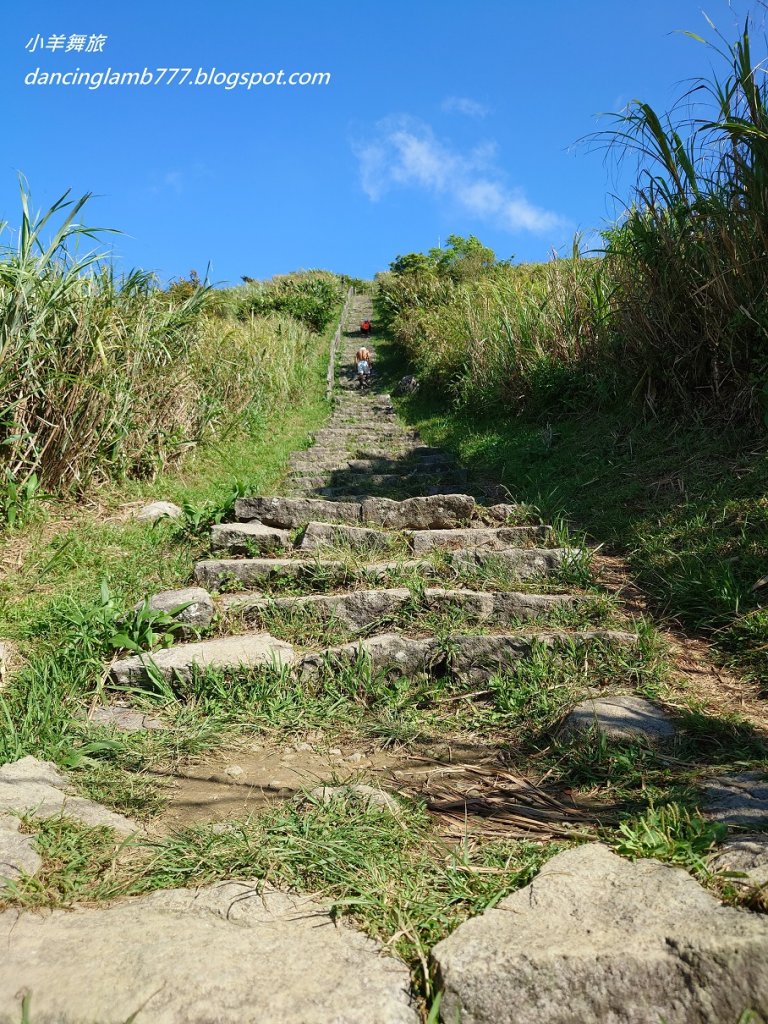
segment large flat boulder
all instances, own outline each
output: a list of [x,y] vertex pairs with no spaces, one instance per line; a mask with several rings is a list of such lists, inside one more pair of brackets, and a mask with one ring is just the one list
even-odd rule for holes
[[195,670],[236,670],[267,666],[278,668],[292,664],[295,659],[295,653],[292,646],[265,633],[256,633],[237,636],[230,636],[193,643],[180,644],[164,649],[123,659],[112,665],[112,678],[120,685],[142,684],[149,676],[149,669],[156,669],[166,680],[177,676],[188,680]]
[[631,862],[617,856],[601,843],[566,850],[551,859],[532,883],[461,926],[432,950],[439,972],[438,987],[445,989],[439,1012],[445,1024],[576,1024],[595,1022],[610,1024],[724,1024],[738,1021],[745,1008],[768,1015],[768,920],[762,916],[723,906],[684,871],[650,859]]
[[0,915],[0,1024],[16,1024],[21,1018],[21,999],[25,991],[31,994],[31,1020],[36,1024],[124,1024],[128,1019],[163,1024],[359,1024],[416,1024],[419,1018],[409,998],[409,975],[405,964],[383,955],[377,945],[357,931],[333,922],[328,905],[315,899],[259,889],[251,882],[227,882],[201,889],[162,891],[103,909],[82,908],[34,913],[7,911]]
[[138,826],[129,819],[73,792],[69,782],[52,762],[41,761],[31,755],[0,766],[0,816],[12,812],[42,818],[64,815],[89,826],[106,826],[126,834],[135,832]]
[[617,695],[584,700],[575,706],[562,723],[565,733],[582,733],[594,730],[610,739],[627,740],[641,739],[652,745],[672,741],[678,732],[671,716],[656,704],[644,698],[631,695]]

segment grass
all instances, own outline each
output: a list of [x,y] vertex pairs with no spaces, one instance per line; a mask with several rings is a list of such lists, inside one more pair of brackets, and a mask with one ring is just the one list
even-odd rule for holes
[[[291,297],[259,315],[238,305],[237,292],[215,291],[195,278],[162,290],[151,274],[135,270],[120,276],[102,251],[83,253],[79,247],[86,238],[100,244],[103,232],[80,222],[91,195],[73,201],[66,192],[45,214],[31,214],[29,191],[21,180],[21,223],[15,244],[0,247],[0,340],[4,357],[0,371],[0,415],[3,450],[0,508],[9,524],[26,515],[40,487],[53,494],[80,493],[107,480],[150,479],[201,442],[240,430],[244,421],[262,418],[298,395],[297,368],[313,357],[315,340],[311,327],[324,328],[340,304],[340,282],[330,274],[294,275],[260,287],[260,295]],[[299,300],[311,296],[313,312]]]
[[727,827],[720,823],[707,822],[703,817],[673,803],[656,808],[652,805],[639,817],[621,822],[613,843],[616,852],[631,859],[652,857],[685,869],[698,876],[706,878],[713,873],[706,863],[706,857],[727,834]]
[[[269,596],[304,596],[314,593],[331,593],[352,589],[379,589],[385,587],[408,587],[417,589],[426,583],[479,590],[507,591],[516,590],[539,593],[568,593],[576,586],[584,586],[597,593],[591,566],[591,553],[575,551],[552,572],[521,576],[499,553],[488,552],[477,562],[453,562],[451,553],[435,549],[418,559],[400,558],[391,559],[392,564],[361,563],[357,553],[336,548],[331,552],[340,556],[329,560],[333,564],[324,564],[320,557],[297,560],[295,565],[270,569],[269,574],[258,578],[258,589]],[[225,570],[217,576],[216,589],[223,592],[248,590],[235,571]]]
[[[590,538],[627,557],[635,579],[652,597],[655,611],[708,638],[722,660],[763,686],[768,676],[768,614],[765,609],[768,520],[765,426],[768,421],[765,278],[768,145],[768,89],[750,18],[730,42],[712,28],[707,53],[714,61],[708,78],[698,79],[669,114],[634,100],[601,138],[620,156],[638,157],[637,180],[622,221],[605,233],[603,258],[587,259],[577,251],[550,264],[518,265],[500,262],[474,239],[450,238],[448,248],[399,257],[379,280],[376,321],[387,326],[421,382],[421,394],[400,404],[429,442],[456,453],[472,473],[500,476],[516,500],[535,506],[548,521],[560,516],[588,531]],[[387,355],[379,347],[378,372],[386,374]]]
[[121,895],[136,895],[159,889],[204,885],[237,877],[287,890],[317,893],[329,903],[333,916],[351,918],[390,952],[403,958],[413,970],[416,993],[426,1000],[435,995],[428,950],[471,914],[477,914],[529,880],[556,848],[545,849],[533,843],[515,842],[448,847],[438,838],[427,814],[416,805],[404,804],[398,815],[375,808],[368,809],[353,796],[336,798],[325,804],[304,800],[278,806],[257,818],[229,822],[224,830],[203,826],[183,830],[156,842],[135,840],[121,846],[109,829],[85,828],[63,818],[35,824],[37,846],[44,864],[36,878],[23,877],[5,891],[6,903],[29,908],[98,902]]
[[[540,448],[540,419],[534,414],[505,421],[446,411],[437,395],[402,401],[400,408],[431,443],[446,446],[479,472],[497,473],[516,499],[536,506],[544,518],[564,517],[586,531],[590,541],[626,558],[632,576],[651,598],[657,617],[669,617],[708,637],[722,659],[758,682],[768,677],[768,620],[761,605],[768,541],[768,507],[763,494],[768,487],[768,458],[763,444],[745,444],[743,435],[725,430],[713,431],[700,424],[671,426],[661,421],[640,422],[626,409],[559,416],[547,449]],[[583,585],[589,581],[576,562],[570,579]]]
[[[277,741],[315,730],[411,749],[471,746],[593,809],[597,824],[580,838],[601,838],[626,858],[653,857],[684,868],[736,901],[707,867],[707,857],[723,830],[701,819],[697,786],[705,774],[763,765],[766,740],[737,717],[712,715],[674,686],[664,645],[646,617],[633,619],[638,644],[533,641],[526,654],[480,682],[453,674],[448,663],[457,635],[487,631],[458,605],[435,610],[423,597],[426,582],[480,589],[579,593],[580,603],[510,625],[508,630],[573,629],[625,621],[600,585],[600,563],[578,535],[624,557],[659,612],[707,634],[724,658],[757,679],[765,675],[768,623],[762,604],[768,536],[764,439],[722,424],[762,409],[764,237],[745,230],[763,215],[765,97],[748,75],[748,36],[729,53],[737,62],[733,80],[720,84],[720,121],[707,127],[711,137],[738,141],[714,168],[644,104],[631,109],[623,127],[662,164],[668,178],[651,176],[601,264],[578,256],[542,268],[495,265],[486,251],[455,238],[435,262],[382,279],[379,305],[422,376],[423,388],[399,407],[430,443],[455,451],[473,479],[496,478],[508,487],[519,513],[553,524],[552,542],[574,549],[551,577],[521,581],[501,556],[459,566],[440,550],[409,566],[403,537],[371,549],[337,543],[322,551],[339,565],[306,564],[302,579],[284,571],[264,583],[268,595],[331,593],[343,587],[407,586],[413,597],[401,611],[354,634],[333,617],[267,604],[258,624],[294,643],[322,648],[387,627],[437,638],[438,662],[419,674],[375,669],[364,652],[349,661],[327,659],[313,675],[274,670],[195,673],[130,695],[167,720],[170,729],[125,736],[87,722],[85,708],[104,693],[104,663],[116,652],[173,643],[174,623],[133,602],[188,580],[211,525],[230,515],[235,495],[275,490],[288,456],[328,414],[323,395],[326,339],[305,327],[325,327],[335,284],[326,274],[245,287],[208,305],[198,281],[181,282],[162,295],[140,275],[117,284],[100,270],[72,276],[61,259],[66,243],[80,232],[68,220],[47,255],[33,244],[44,226],[25,215],[21,248],[1,265],[2,339],[54,335],[73,362],[80,422],[107,393],[142,422],[143,430],[114,438],[126,421],[95,421],[69,449],[33,435],[31,418],[13,426],[30,457],[0,496],[17,564],[1,583],[0,634],[16,643],[23,666],[0,696],[0,761],[34,753],[66,767],[83,793],[145,821],[162,809],[161,770],[250,732]],[[20,907],[68,906],[235,877],[319,895],[409,964],[425,1014],[436,1020],[438,1000],[428,951],[460,923],[529,881],[558,844],[439,840],[436,821],[418,801],[403,800],[397,815],[367,807],[349,795],[326,803],[306,798],[273,806],[259,816],[122,844],[107,829],[89,829],[62,818],[26,822],[44,862],[40,873],[6,888],[5,901]],[[590,695],[638,693],[668,706],[680,731],[667,748],[559,729],[569,708]],[[37,409],[60,406],[65,373],[43,348],[24,367]],[[151,495],[179,502],[183,520],[140,527],[126,511]],[[40,487],[84,486],[98,472],[103,480],[90,510],[41,498]],[[376,367],[382,380],[395,375],[399,353],[381,342]],[[689,397],[704,391],[720,422],[694,415]],[[733,242],[750,273],[735,281],[724,255]],[[382,575],[364,568],[363,558],[392,556],[396,566]],[[689,418],[671,420],[664,409],[671,393],[679,398]],[[49,299],[51,282],[65,290],[69,318]],[[17,345],[0,396],[22,372]],[[174,466],[177,454],[205,437],[207,442]],[[169,378],[180,394],[158,393],[157,381]],[[334,472],[330,481],[350,484],[358,475]],[[220,360],[222,329],[234,357]],[[625,396],[645,394],[643,415]],[[748,138],[744,130],[744,101],[752,101]],[[136,351],[125,345],[141,321]]]
[[[0,586],[0,635],[13,642],[23,665],[0,697],[0,762],[30,753],[65,764],[77,761],[88,747],[88,730],[77,719],[83,704],[100,688],[104,666],[132,604],[159,590],[179,587],[189,580],[200,542],[196,531],[184,532],[167,520],[152,527],[132,521],[128,509],[158,495],[176,502],[215,511],[230,502],[235,480],[254,494],[277,490],[289,452],[308,442],[308,435],[329,413],[323,390],[327,338],[317,335],[311,359],[297,368],[297,381],[305,396],[286,417],[284,407],[275,407],[268,418],[259,413],[248,419],[239,432],[220,439],[191,454],[182,464],[162,472],[152,483],[137,480],[105,485],[94,493],[94,505],[83,507],[61,500],[38,504],[30,521],[8,537],[19,553],[17,569],[6,574]],[[148,623],[142,621],[137,628],[146,640]]]
[[[566,708],[591,691],[620,688],[658,691],[664,672],[651,638],[636,650],[626,650],[606,641],[591,642],[588,657],[579,642],[566,640],[551,650],[534,640],[531,649],[503,673],[493,676],[482,688],[448,672],[407,674],[375,667],[363,651],[356,658],[323,662],[311,675],[266,667],[258,670],[194,673],[189,680],[175,680],[162,696],[172,718],[176,717],[177,755],[186,752],[181,737],[189,734],[193,751],[197,735],[194,722],[222,733],[263,732],[278,740],[320,727],[334,734],[359,734],[369,731],[370,723],[395,723],[406,730],[415,727],[434,736],[482,735],[492,747],[499,742],[531,755],[550,743],[550,731]],[[126,765],[133,756],[135,769],[153,762],[166,742],[162,734],[148,733],[143,741],[123,740],[128,750],[103,750],[100,759]],[[444,650],[451,651],[451,634],[443,638]]]
[[[378,279],[377,322],[389,326],[407,351],[422,380],[465,409],[520,412],[534,407],[560,413],[586,403],[594,410],[616,402],[693,419],[704,412],[719,424],[738,423],[764,430],[767,415],[765,274],[768,149],[768,87],[762,74],[767,40],[755,38],[756,19],[751,14],[731,41],[709,24],[707,77],[697,77],[669,112],[659,112],[641,100],[632,100],[592,142],[605,145],[616,161],[637,158],[635,180],[621,220],[604,232],[600,258],[584,258],[578,236],[569,255],[546,264],[518,265],[499,260],[475,239],[450,235],[444,248],[398,257]],[[545,426],[540,441],[549,443]]]
[[[203,886],[234,878],[283,890],[315,893],[328,904],[332,917],[346,917],[409,965],[425,1017],[438,998],[429,950],[467,918],[497,904],[503,897],[529,883],[544,863],[564,845],[513,841],[443,843],[427,813],[417,803],[401,802],[398,814],[362,803],[352,792],[342,790],[326,804],[306,796],[275,807],[256,818],[232,820],[223,829],[204,825],[183,829],[166,838],[119,843],[109,829],[85,828],[63,818],[36,824],[36,844],[44,863],[36,878],[23,876],[5,890],[5,902],[19,907],[69,906],[170,888]],[[706,858],[722,830],[676,804],[649,807],[644,813],[623,823],[607,840],[619,854],[631,858],[650,856],[687,869],[713,887],[725,883],[707,867]]]
[[[588,595],[577,601],[543,609],[534,615],[519,615],[502,622],[497,619],[491,624],[473,613],[471,605],[466,605],[458,598],[437,601],[426,594],[422,580],[417,587],[411,579],[411,597],[390,612],[353,627],[335,610],[308,601],[302,604],[278,604],[276,598],[266,598],[263,606],[240,611],[234,608],[220,624],[221,633],[237,633],[249,627],[261,629],[274,636],[304,648],[321,648],[352,641],[393,629],[410,636],[446,636],[452,633],[483,633],[548,628],[578,629],[599,626],[619,626],[626,623],[617,613],[614,602],[604,595]],[[301,601],[301,594],[294,599]]]

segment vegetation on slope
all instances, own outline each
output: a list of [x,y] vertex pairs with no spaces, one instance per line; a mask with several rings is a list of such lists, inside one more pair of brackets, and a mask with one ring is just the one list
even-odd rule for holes
[[229,430],[239,420],[258,417],[296,395],[300,367],[306,365],[313,346],[313,331],[324,329],[339,306],[341,286],[333,274],[315,273],[287,276],[273,282],[220,292],[193,279],[162,290],[151,274],[136,270],[120,276],[98,251],[80,253],[81,240],[98,238],[99,231],[77,222],[89,196],[73,201],[65,194],[42,216],[30,214],[28,193],[22,185],[22,217],[16,243],[0,252],[0,471],[5,475],[6,519],[40,482],[47,491],[82,490],[99,481],[151,476],[200,442]]
[[538,504],[546,516],[562,512],[627,554],[638,577],[664,611],[709,634],[732,661],[758,678],[768,678],[768,615],[762,607],[768,551],[765,432],[768,421],[768,307],[764,285],[768,271],[768,84],[752,57],[749,24],[735,43],[719,47],[726,74],[695,83],[688,98],[703,102],[690,121],[658,114],[644,102],[633,102],[606,138],[622,152],[635,151],[641,158],[634,197],[622,222],[606,233],[602,259],[581,256],[576,242],[571,256],[535,266],[500,262],[476,239],[449,238],[448,249],[398,257],[379,281],[378,314],[426,386],[409,408],[434,442],[451,444],[471,464],[496,470],[518,498]]

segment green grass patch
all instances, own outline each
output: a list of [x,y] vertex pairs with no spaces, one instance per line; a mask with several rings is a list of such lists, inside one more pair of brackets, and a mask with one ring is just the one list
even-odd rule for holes
[[[437,396],[423,395],[399,401],[399,409],[430,443],[448,448],[473,469],[493,475],[507,487],[512,499],[534,506],[545,521],[563,518],[586,532],[589,540],[626,557],[634,579],[651,597],[655,614],[678,620],[711,640],[721,659],[759,682],[768,678],[768,615],[762,605],[768,585],[763,582],[768,561],[768,455],[765,444],[734,430],[643,420],[626,408],[582,414],[562,413],[553,421],[532,415],[483,421],[474,409],[471,414],[449,409]],[[564,581],[589,586],[590,578],[581,565],[574,565]]]
[[369,809],[352,795],[335,798],[326,804],[307,800],[277,806],[257,818],[229,822],[225,829],[203,826],[185,829],[156,842],[133,841],[122,847],[109,829],[85,828],[63,818],[35,823],[36,843],[44,864],[36,878],[22,877],[4,892],[6,903],[27,908],[70,905],[169,888],[195,887],[238,877],[292,891],[316,893],[330,903],[332,915],[349,918],[412,967],[416,993],[427,1000],[435,994],[428,957],[431,947],[470,915],[480,913],[510,892],[528,883],[556,847],[544,848],[533,843],[513,842],[448,847],[436,835],[428,815],[418,806],[404,803],[398,815],[376,808]]

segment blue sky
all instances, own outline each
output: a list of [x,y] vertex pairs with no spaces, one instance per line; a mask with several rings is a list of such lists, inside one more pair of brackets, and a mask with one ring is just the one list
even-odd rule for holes
[[[703,47],[674,30],[707,31],[702,9],[730,36],[735,17],[725,0],[704,3],[685,0],[474,0],[390,0],[385,4],[361,0],[192,0],[120,4],[53,0],[4,5],[0,88],[6,113],[0,153],[0,217],[15,226],[19,219],[17,172],[30,182],[35,207],[45,207],[63,191],[94,192],[86,221],[123,230],[113,243],[123,266],[153,269],[165,280],[195,269],[220,283],[314,266],[369,277],[400,253],[428,248],[452,233],[477,235],[503,258],[544,259],[552,249],[568,247],[575,230],[591,232],[615,215],[611,192],[626,196],[627,181],[605,166],[602,155],[573,144],[602,125],[597,112],[615,110],[635,96],[663,108],[678,95],[685,80],[706,70],[711,58]],[[229,72],[328,71],[329,86],[233,88],[184,84],[101,87],[24,85],[31,71],[102,71],[109,67],[119,72],[177,66]],[[103,53],[25,48],[31,38],[107,35]]]

